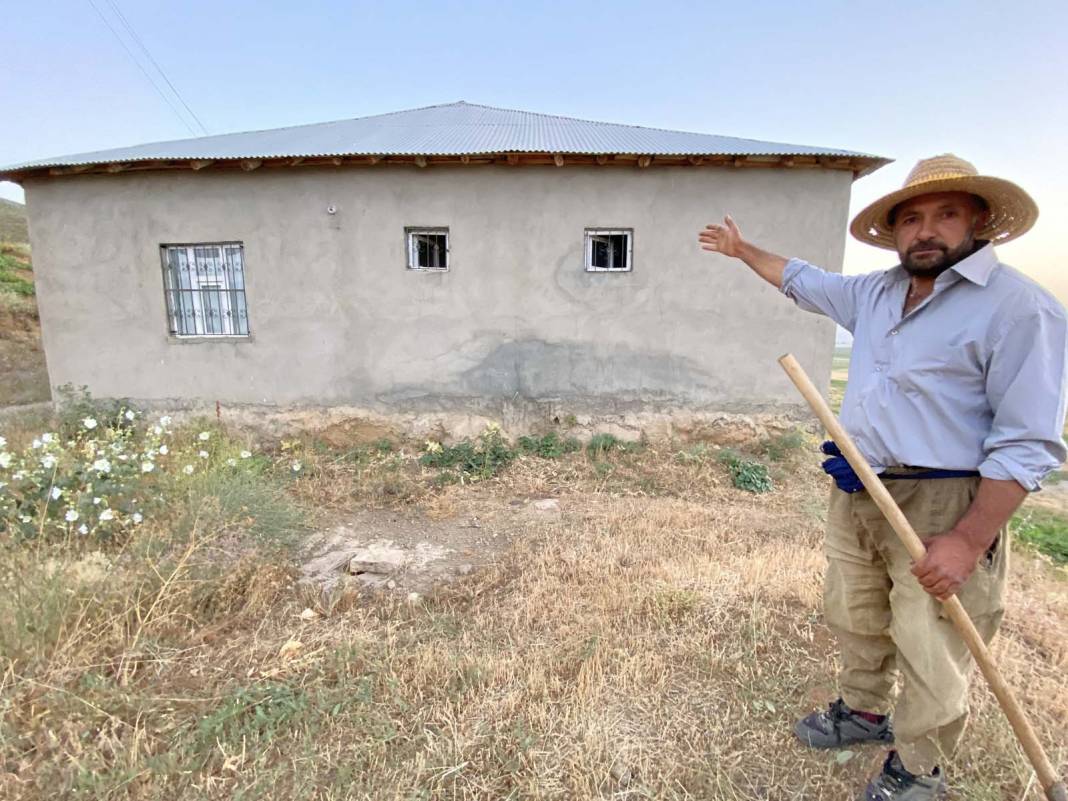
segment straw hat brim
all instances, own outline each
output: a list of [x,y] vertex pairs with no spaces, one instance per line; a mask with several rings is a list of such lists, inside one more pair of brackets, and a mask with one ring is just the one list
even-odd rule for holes
[[976,195],[984,199],[988,205],[990,213],[989,221],[975,235],[977,239],[988,240],[996,244],[1007,242],[1024,234],[1036,223],[1039,212],[1036,202],[1021,188],[1008,180],[987,176],[956,176],[916,183],[891,193],[874,202],[857,214],[850,226],[850,231],[854,237],[863,242],[887,249],[896,250],[892,229],[888,217],[893,208],[905,201],[923,195],[942,192],[960,191]]

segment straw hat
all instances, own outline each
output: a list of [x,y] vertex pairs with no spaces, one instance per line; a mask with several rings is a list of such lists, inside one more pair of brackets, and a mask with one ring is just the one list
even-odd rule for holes
[[1024,234],[1034,225],[1039,213],[1036,203],[1025,191],[1012,182],[998,178],[979,175],[974,165],[952,154],[945,154],[919,161],[909,174],[902,188],[883,197],[868,206],[855,217],[850,226],[850,231],[858,240],[883,248],[896,250],[889,218],[891,211],[901,203],[917,196],[939,192],[962,191],[981,197],[988,205],[990,214],[988,223],[976,232],[976,238],[1002,243]]

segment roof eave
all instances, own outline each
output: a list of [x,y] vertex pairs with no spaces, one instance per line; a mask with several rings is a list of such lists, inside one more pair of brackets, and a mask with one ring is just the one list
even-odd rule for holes
[[53,178],[91,174],[116,174],[136,171],[209,170],[256,170],[262,167],[350,167],[386,165],[429,166],[451,164],[509,164],[515,166],[637,166],[643,168],[651,166],[820,168],[851,171],[855,179],[871,173],[893,160],[865,154],[775,154],[761,153],[739,154],[705,153],[593,153],[561,150],[556,152],[538,151],[505,151],[435,154],[405,153],[379,154],[363,153],[284,155],[213,158],[153,158],[84,162],[47,161],[43,163],[31,163],[0,170],[0,179],[19,183],[28,178]]

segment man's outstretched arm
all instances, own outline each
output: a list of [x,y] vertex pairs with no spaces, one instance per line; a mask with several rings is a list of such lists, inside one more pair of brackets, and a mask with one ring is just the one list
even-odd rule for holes
[[698,239],[702,249],[738,259],[746,264],[758,275],[792,299],[804,310],[827,315],[851,332],[855,326],[858,301],[858,283],[864,276],[843,276],[838,273],[827,272],[799,259],[789,259],[761,249],[743,239],[740,230],[729,214],[722,224],[711,224],[699,233]]
[[782,288],[784,269],[788,260],[780,256],[763,250],[744,240],[738,227],[731,217],[727,214],[723,224],[710,224],[700,233],[698,238],[703,250],[720,253],[726,256],[740,259],[762,278],[777,288]]

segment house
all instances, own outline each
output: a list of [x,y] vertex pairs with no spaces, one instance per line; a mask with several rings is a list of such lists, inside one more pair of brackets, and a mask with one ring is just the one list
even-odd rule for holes
[[635,410],[752,411],[796,405],[794,392],[773,361],[790,350],[826,385],[834,340],[833,323],[797,310],[737,265],[697,249],[697,230],[730,211],[747,235],[775,250],[840,270],[851,183],[888,161],[856,152],[579,120],[461,102],[343,121],[159,143],[49,159],[0,168],[0,178],[21,183],[26,194],[45,349],[51,385],[86,385],[95,397],[128,397],[137,401],[363,408],[380,414],[477,410],[502,416],[508,408],[601,417]]

